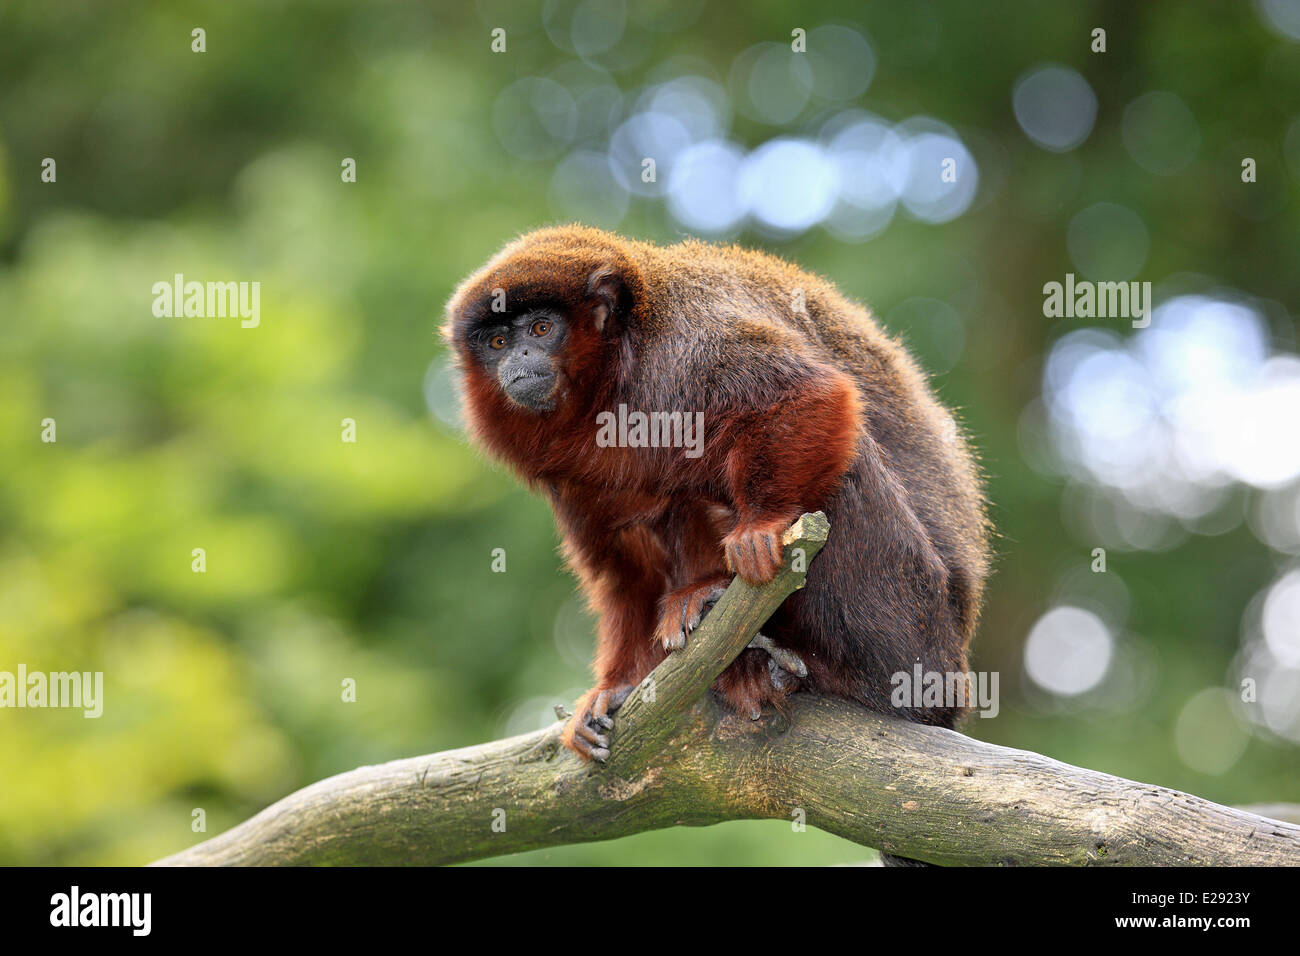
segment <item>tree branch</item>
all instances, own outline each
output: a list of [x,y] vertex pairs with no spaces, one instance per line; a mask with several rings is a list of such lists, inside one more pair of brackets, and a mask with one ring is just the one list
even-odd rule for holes
[[353,770],[300,790],[225,833],[158,862],[164,865],[445,864],[565,844],[603,840],[676,825],[706,825],[733,819],[798,819],[863,845],[936,864],[1300,865],[1300,827],[1219,805],[1183,793],[1073,767],[1043,756],[980,742],[957,733],[874,714],[846,701],[796,693],[788,715],[768,714],[758,722],[726,711],[705,690],[791,592],[803,584],[803,571],[827,538],[825,517],[805,514],[786,535],[786,565],[775,581],[759,589],[736,580],[683,649],[669,656],[636,690],[617,714],[608,764],[584,763],[559,743],[561,725],[505,740]]

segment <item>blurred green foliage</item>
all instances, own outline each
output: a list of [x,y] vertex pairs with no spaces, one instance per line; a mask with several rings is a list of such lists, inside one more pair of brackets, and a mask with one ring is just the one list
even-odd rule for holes
[[[454,284],[508,238],[558,217],[547,197],[552,163],[523,163],[502,149],[489,122],[495,96],[511,82],[569,60],[540,30],[540,3],[434,4],[286,0],[263,4],[6,3],[0,13],[0,670],[103,670],[107,706],[97,721],[60,710],[0,710],[0,863],[141,863],[191,844],[191,810],[204,807],[210,836],[307,782],[357,766],[528,730],[585,687],[592,629],[559,562],[548,510],[427,411],[423,388],[443,349],[435,333]],[[961,4],[867,5],[850,11],[877,51],[877,77],[860,104],[895,120],[922,111],[968,133],[991,178],[971,212],[941,227],[902,220],[866,245],[844,244],[817,230],[769,247],[831,278],[884,315],[911,295],[959,302],[969,322],[962,362],[936,382],[979,444],[1001,537],[975,664],[1003,672],[1001,717],[967,725],[977,736],[1227,802],[1300,800],[1296,747],[1255,737],[1230,774],[1207,777],[1178,760],[1173,725],[1189,695],[1224,682],[1245,603],[1270,580],[1274,562],[1244,528],[1167,553],[1125,555],[1121,573],[1156,676],[1138,707],[1053,713],[1020,694],[1022,640],[1063,573],[1088,565],[1090,546],[1065,532],[1059,484],[1028,468],[1016,442],[1020,411],[1037,395],[1042,353],[1059,330],[1041,316],[1041,283],[1068,270],[1064,236],[1071,212],[1105,199],[1140,210],[1152,234],[1151,274],[1195,269],[1279,303],[1300,303],[1298,180],[1286,182],[1281,213],[1253,221],[1219,198],[1218,159],[1238,140],[1259,141],[1277,182],[1283,133],[1300,109],[1300,48],[1267,32],[1248,4],[1134,5]],[[531,854],[533,863],[817,863],[867,860],[869,852],[820,833],[756,821]],[[1025,140],[1010,109],[1015,77],[1042,61],[1068,63],[1087,75],[1101,101],[1096,131],[1075,155],[1046,154]],[[645,62],[617,80],[628,89],[668,56],[693,54],[725,73],[736,54],[760,40],[789,38],[789,4],[710,4],[685,28],[635,34]],[[1118,143],[1122,104],[1148,89],[1176,89],[1197,115],[1204,143],[1186,173],[1161,179],[1138,170]],[[251,331],[223,319],[156,319],[150,287],[174,275],[260,280],[262,325]],[[676,231],[657,203],[634,201],[622,231],[669,242]],[[846,5],[813,0],[798,7],[798,26],[845,20]],[[1088,53],[1088,31],[1098,23],[1110,29],[1105,59]],[[510,28],[510,54],[489,53],[489,24]],[[752,144],[773,132],[738,119],[733,135]],[[358,182],[339,182],[343,156],[357,158]],[[207,29],[207,53],[190,52],[192,27]],[[490,573],[495,547],[507,551],[509,574]],[[40,441],[42,419],[56,419],[58,443]],[[40,181],[45,156],[57,158],[57,183]],[[357,443],[339,441],[342,419],[357,421]],[[207,573],[190,571],[195,547],[206,549]],[[357,703],[341,701],[343,679],[356,680]]]

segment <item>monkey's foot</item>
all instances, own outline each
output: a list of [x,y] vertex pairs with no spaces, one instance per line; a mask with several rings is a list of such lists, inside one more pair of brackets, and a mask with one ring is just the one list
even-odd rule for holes
[[769,678],[774,688],[783,692],[793,690],[797,685],[798,679],[806,678],[808,673],[806,665],[800,657],[792,651],[778,646],[760,632],[748,645],[748,649],[757,649],[765,651],[769,655],[768,664]]
[[615,688],[598,688],[588,692],[576,705],[576,711],[562,735],[561,742],[585,760],[591,759],[601,762],[608,760],[610,743],[607,733],[613,726],[612,716],[627,699],[635,685],[626,684]]
[[753,720],[759,720],[766,705],[771,704],[780,709],[785,698],[799,687],[800,680],[808,675],[807,667],[799,655],[778,645],[761,632],[718,678],[714,686],[735,713]]
[[662,600],[660,606],[660,619],[654,637],[662,643],[665,650],[670,653],[685,646],[689,634],[697,628],[707,614],[724,593],[729,580],[720,577],[669,592]]
[[790,522],[783,518],[758,522],[746,522],[739,525],[722,540],[727,568],[751,584],[762,585],[773,579],[782,566],[783,547],[782,536]]

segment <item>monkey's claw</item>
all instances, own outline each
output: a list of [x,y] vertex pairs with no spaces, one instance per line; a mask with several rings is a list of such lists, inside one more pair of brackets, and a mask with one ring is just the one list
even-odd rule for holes
[[749,644],[747,648],[763,650],[769,655],[768,664],[769,677],[773,686],[778,690],[785,691],[793,689],[799,679],[807,677],[808,672],[806,665],[799,656],[792,651],[778,646],[760,632]]
[[756,585],[764,584],[773,579],[782,566],[783,554],[782,533],[789,522],[782,521],[760,524],[741,524],[723,539],[724,556],[728,568],[747,582]]
[[623,705],[635,685],[627,684],[616,688],[597,689],[590,692],[578,703],[576,711],[562,737],[562,742],[585,759],[592,759],[603,763],[609,758],[610,739],[603,731],[611,730],[615,724],[611,716]]
[[670,653],[684,647],[691,632],[697,628],[725,591],[725,584],[720,582],[707,582],[703,584],[680,589],[669,593],[662,601],[660,620],[654,637],[661,641],[665,650]]

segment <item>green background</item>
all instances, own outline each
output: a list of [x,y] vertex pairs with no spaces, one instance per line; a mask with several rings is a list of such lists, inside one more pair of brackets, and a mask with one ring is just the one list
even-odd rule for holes
[[[0,710],[0,863],[139,864],[192,844],[191,811],[204,809],[209,837],[311,780],[362,765],[532,730],[590,683],[591,624],[558,557],[550,512],[429,410],[425,390],[441,396],[441,309],[458,281],[517,233],[568,217],[549,198],[555,159],[527,162],[503,150],[490,117],[503,88],[573,60],[541,26],[556,4],[283,3],[5,3],[0,25],[0,670],[103,670],[107,705],[97,721],[70,710]],[[922,112],[957,128],[982,164],[981,196],[964,216],[937,226],[898,217],[883,235],[856,245],[816,229],[782,240],[747,230],[736,236],[823,274],[881,314],[917,295],[959,304],[967,340],[959,363],[935,382],[975,439],[987,475],[998,557],[973,664],[1001,673],[1001,715],[966,725],[977,737],[1229,803],[1300,799],[1297,744],[1248,727],[1245,753],[1223,774],[1200,773],[1179,757],[1174,728],[1187,700],[1206,687],[1229,686],[1245,608],[1287,563],[1241,524],[1158,552],[1111,553],[1108,567],[1128,593],[1126,627],[1145,667],[1141,693],[1109,706],[1056,702],[1028,686],[1022,662],[1026,634],[1072,575],[1087,573],[1095,543],[1071,533],[1062,514],[1068,481],[1030,468],[1017,437],[1023,411],[1040,395],[1043,358],[1053,339],[1088,322],[1043,318],[1041,285],[1072,270],[1066,240],[1072,215],[1099,201],[1139,211],[1152,239],[1142,279],[1192,271],[1292,309],[1300,302],[1300,168],[1287,162],[1286,133],[1300,113],[1300,44],[1269,30],[1251,4],[967,4],[705,3],[651,3],[659,31],[629,20],[625,41],[642,52],[610,75],[630,91],[670,57],[696,56],[725,77],[736,56],[759,41],[788,42],[792,27],[848,22],[869,37],[877,59],[874,82],[854,103],[895,121]],[[657,833],[513,858],[554,863],[827,863],[869,860],[872,852],[818,832],[767,820]],[[1016,125],[1011,90],[1025,70],[1054,61],[1085,75],[1100,104],[1092,136],[1069,155],[1038,149]],[[1197,156],[1176,175],[1156,177],[1135,164],[1120,141],[1123,106],[1147,90],[1175,90],[1198,118]],[[174,275],[261,281],[261,325],[153,316],[151,286]],[[656,200],[634,199],[620,231],[670,242],[681,233]],[[747,147],[804,127],[806,113],[781,130],[737,115],[730,136]],[[1259,157],[1258,193],[1234,199],[1241,142]],[[1271,318],[1279,344],[1294,343],[1294,320],[1284,307]],[[490,53],[489,28],[507,28],[508,53]],[[1108,29],[1108,52],[1089,52],[1092,27]],[[358,182],[340,182],[341,158],[357,159]],[[508,573],[491,573],[491,549],[506,549]],[[41,182],[42,158],[57,159],[57,182]],[[207,30],[207,52],[190,51],[193,27]],[[57,420],[57,444],[40,441],[44,418]],[[340,441],[342,419],[357,421],[356,444]],[[194,547],[206,549],[207,573],[190,571]],[[357,702],[341,701],[343,679],[356,679]]]

